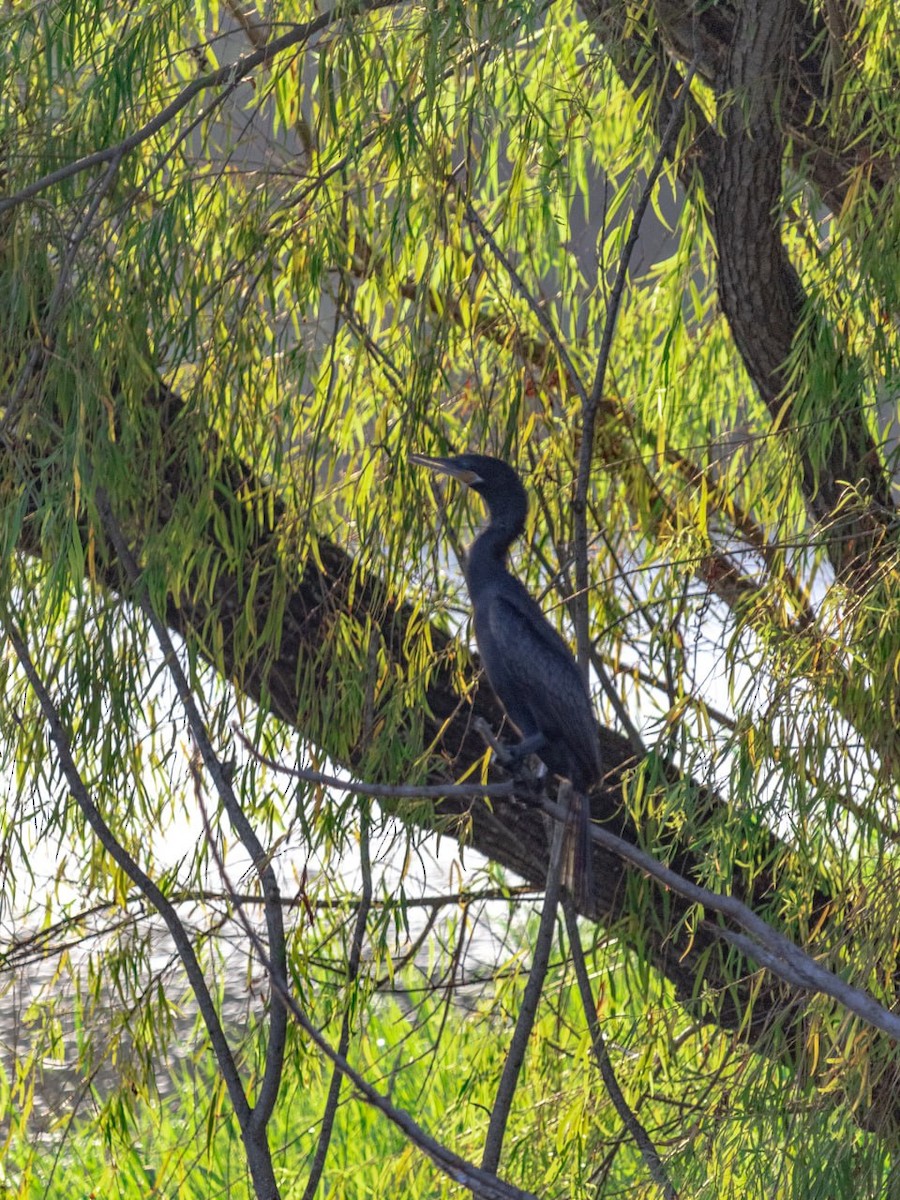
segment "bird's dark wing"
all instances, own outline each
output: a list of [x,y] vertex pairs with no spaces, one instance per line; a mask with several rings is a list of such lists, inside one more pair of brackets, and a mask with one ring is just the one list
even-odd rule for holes
[[509,585],[494,593],[483,606],[476,607],[476,632],[483,661],[494,690],[512,718],[525,735],[540,731],[548,741],[548,749],[539,754],[551,770],[570,779],[581,788],[597,780],[600,769],[596,723],[588,691],[568,646],[549,623],[537,603],[517,581],[508,576]]

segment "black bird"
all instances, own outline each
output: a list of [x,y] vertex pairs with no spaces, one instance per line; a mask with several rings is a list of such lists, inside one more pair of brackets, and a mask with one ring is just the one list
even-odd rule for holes
[[[525,529],[527,494],[516,472],[501,459],[468,453],[445,458],[412,454],[409,461],[455,477],[482,496],[489,510],[490,521],[468,551],[465,574],[474,612],[474,628],[481,660],[492,687],[522,739],[505,753],[507,766],[534,752],[552,773],[569,781],[582,798],[602,775],[597,726],[587,687],[570,650],[519,580],[512,576],[506,567],[509,546]],[[583,799],[579,805],[582,828],[576,853],[575,878],[568,883],[588,901],[590,853],[587,804]]]

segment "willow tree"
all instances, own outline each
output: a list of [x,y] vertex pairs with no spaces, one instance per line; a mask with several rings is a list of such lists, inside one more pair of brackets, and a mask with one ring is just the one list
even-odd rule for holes
[[[139,1161],[162,1190],[215,1194],[190,1155],[136,1147],[181,999],[159,945],[178,955],[203,1025],[192,1068],[213,1085],[196,1103],[203,1162],[237,1129],[246,1155],[233,1194],[373,1194],[367,1140],[394,1129],[375,1176],[404,1194],[589,1195],[622,1188],[682,1195],[882,1195],[900,1129],[896,1014],[900,623],[895,434],[900,273],[898,54],[893,4],[749,0],[743,4],[358,4],[335,5],[33,4],[4,11],[0,222],[2,419],[3,841],[6,973],[41,954],[70,974],[75,1026],[63,1022],[51,985],[32,1012],[32,1049],[4,1079],[14,1189],[27,1192],[46,1163],[30,1141],[41,1058],[66,1055],[83,1080],[58,1157],[85,1121],[108,1150],[96,1177],[123,1180]],[[492,764],[474,719],[503,724],[471,647],[458,555],[481,511],[416,475],[406,455],[469,448],[503,455],[524,473],[533,504],[517,569],[592,672],[606,777],[593,797],[595,893],[557,942],[553,787],[510,783]],[[499,910],[434,878],[428,903],[458,906],[424,962],[424,935],[408,950],[405,864],[435,831],[484,856]],[[473,924],[496,932],[524,895],[547,888],[538,929],[520,919],[466,1007],[452,1005]],[[239,1029],[221,1013],[219,947],[237,940],[269,975],[263,1007]],[[399,885],[381,885],[369,846],[377,830],[394,839]],[[392,988],[414,1012],[384,1054],[378,1037]],[[27,866],[36,846],[59,848],[51,884]],[[105,1053],[119,1071],[83,1103]],[[192,832],[173,864],[170,831],[189,819]]]

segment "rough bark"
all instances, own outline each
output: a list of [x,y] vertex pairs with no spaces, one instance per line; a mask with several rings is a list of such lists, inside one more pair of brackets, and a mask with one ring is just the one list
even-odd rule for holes
[[780,235],[779,214],[781,191],[782,138],[775,119],[775,102],[783,89],[787,56],[784,48],[792,36],[791,6],[777,0],[749,1],[736,22],[724,82],[735,98],[724,107],[715,172],[714,208],[717,244],[719,250],[718,281],[720,299],[742,358],[767,404],[775,404],[786,385],[784,373],[802,313],[805,298],[801,283],[788,257]]
[[[663,127],[679,77],[674,61],[693,59],[716,92],[720,130],[714,131],[696,107],[692,114],[699,135],[681,171],[687,185],[698,171],[709,202],[718,255],[720,303],[748,373],[780,429],[794,436],[804,493],[812,518],[820,524],[836,575],[860,585],[875,572],[877,550],[891,537],[895,514],[889,476],[873,436],[856,382],[851,353],[840,346],[840,337],[814,314],[785,247],[781,229],[783,201],[782,170],[789,143],[794,145],[795,163],[832,204],[839,203],[860,160],[861,142],[841,138],[827,109],[833,79],[824,62],[824,34],[811,9],[797,0],[750,0],[740,5],[699,5],[662,0],[635,27],[626,23],[624,3],[600,1],[583,5],[626,82],[654,94]],[[825,454],[813,451],[804,430],[810,405],[793,414],[797,385],[787,370],[803,339],[811,348],[819,337],[835,344],[833,385],[828,395],[813,397],[817,419],[832,422]],[[895,156],[889,148],[865,143],[872,160],[871,183],[876,189],[889,183]]]
[[[799,84],[790,78],[789,67],[797,33],[797,10],[782,0],[747,0],[735,22],[723,82],[733,98],[723,109],[715,175],[714,209],[719,262],[719,296],[739,352],[775,422],[781,420],[793,386],[785,370],[802,329],[807,301],[800,279],[790,261],[781,234],[782,178],[786,134],[778,122],[781,99]],[[889,481],[867,421],[860,393],[845,391],[852,384],[837,367],[833,397],[817,397],[816,408],[835,419],[830,444],[823,461],[816,461],[806,447],[803,431],[797,431],[804,491],[812,515],[827,529],[832,561],[838,574],[847,577],[871,561],[871,552],[880,539],[879,526],[892,512]],[[841,516],[848,488],[857,487],[878,506],[880,513],[865,512],[853,505]],[[819,319],[811,314],[804,337],[822,336]],[[793,425],[789,408],[786,425]]]

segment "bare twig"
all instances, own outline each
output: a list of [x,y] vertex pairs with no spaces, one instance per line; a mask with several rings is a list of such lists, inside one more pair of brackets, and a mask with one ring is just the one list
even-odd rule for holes
[[[590,831],[592,839],[686,899],[731,919],[751,936],[746,938],[715,923],[708,923],[707,928],[717,936],[740,945],[742,950],[787,983],[830,996],[865,1021],[895,1038],[900,1037],[900,1015],[885,1008],[870,993],[843,980],[775,929],[739,899],[714,892],[691,881],[629,842],[601,826],[592,823]],[[562,807],[546,799],[541,802],[541,808],[561,818],[565,813]]]
[[[144,903],[145,897],[141,891],[126,896],[100,902],[22,937],[14,938],[0,954],[0,974],[13,973],[81,946],[98,937],[134,926],[146,913],[130,913],[103,926],[103,931],[82,928],[90,918],[110,913],[121,913],[124,908]],[[462,907],[498,902],[508,905],[532,902],[543,890],[525,884],[517,886],[484,888],[474,891],[458,891],[426,896],[403,898],[402,903],[394,899],[372,899],[372,910],[407,909],[429,909],[436,914],[441,908]],[[314,898],[303,895],[280,896],[281,907],[288,909],[302,908],[306,911],[355,911],[360,903],[358,897]],[[230,904],[233,898],[221,890],[191,889],[167,894],[171,905]],[[243,905],[253,907],[265,904],[265,898],[253,893],[238,893],[237,898]],[[80,932],[66,936],[72,929]]]
[[465,203],[464,213],[466,221],[484,244],[489,248],[496,259],[500,263],[515,289],[524,300],[544,331],[557,353],[564,368],[583,406],[587,405],[588,397],[585,387],[574,365],[562,340],[545,310],[536,300],[534,296],[468,199]]
[[[631,843],[602,826],[592,822],[590,826],[590,837],[605,848],[691,902],[727,917],[751,935],[741,947],[751,956],[787,983],[830,996],[864,1020],[893,1037],[900,1037],[900,1016],[881,1005],[870,993],[843,980],[778,931],[740,900],[711,890],[695,883]],[[544,797],[535,799],[529,801],[559,822],[564,822],[567,816],[567,808]],[[371,785],[378,788],[378,796],[409,795],[409,790],[404,787],[393,789],[386,785]],[[360,785],[335,779],[327,785],[342,791],[361,791]],[[729,930],[717,924],[710,924],[708,929],[724,940],[729,940]],[[439,795],[453,795],[453,785],[433,789]],[[514,793],[516,784],[510,781],[510,792],[504,791],[504,795]]]
[[582,399],[582,431],[573,507],[574,519],[573,537],[575,564],[575,630],[578,662],[586,672],[590,643],[588,590],[589,586],[588,557],[587,501],[593,464],[596,418],[602,398],[615,328],[633,252],[638,240],[643,217],[664,164],[671,151],[688,97],[696,67],[692,63],[682,84],[680,93],[674,104],[655,159],[632,214],[629,232],[621,253],[617,272],[609,298],[594,379],[589,397]]
[[609,1096],[625,1127],[635,1142],[651,1176],[660,1188],[666,1200],[677,1200],[677,1196],[652,1140],[625,1098],[618,1083],[597,1015],[593,993],[588,973],[575,909],[569,898],[564,896],[562,903],[580,997],[591,1038],[594,1055]]
[[[570,616],[574,619],[574,600],[569,571],[571,561],[566,561],[561,549],[554,520],[542,490],[538,488],[537,496],[552,542],[559,566],[555,569],[551,566],[538,543],[534,540],[530,549],[541,562],[553,581],[554,589],[563,601]],[[601,657],[595,649],[593,640],[590,645],[590,662],[609,702],[636,755],[642,758],[646,753],[646,748],[638,731],[614,687]],[[622,574],[611,543],[601,532],[616,566]],[[631,582],[626,580],[626,588],[634,592]],[[532,456],[532,469],[535,462]]]
[[498,1169],[506,1127],[547,972],[554,935],[561,882],[566,827],[560,821],[554,828],[543,906],[529,974],[492,1110],[482,1158],[482,1168],[494,1174]]
[[516,794],[517,786],[515,781],[491,784],[405,785],[376,784],[357,780],[347,781],[309,768],[293,767],[280,763],[264,755],[254,747],[237,724],[231,726],[243,745],[255,760],[275,772],[292,778],[345,792],[352,792],[360,796],[387,799],[438,799],[449,797],[476,799],[482,797],[496,798],[511,797]]

